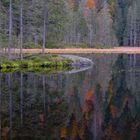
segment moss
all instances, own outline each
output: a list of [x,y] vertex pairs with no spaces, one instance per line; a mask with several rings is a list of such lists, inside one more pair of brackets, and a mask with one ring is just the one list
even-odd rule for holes
[[19,67],[19,63],[15,61],[13,62],[11,62],[11,66],[12,68],[16,68]]
[[65,67],[69,68],[69,67],[72,62],[71,60],[62,58],[62,57],[54,55],[55,56],[51,55],[48,56],[44,55],[40,55],[38,56],[32,56],[28,57],[23,60],[14,60],[8,61],[10,60],[4,59],[0,64],[0,72],[4,72],[5,74],[5,72],[14,71],[24,70],[31,71],[37,71],[43,68],[43,69],[47,68],[46,72],[47,71],[51,71],[48,69],[57,69],[61,70],[66,68]]

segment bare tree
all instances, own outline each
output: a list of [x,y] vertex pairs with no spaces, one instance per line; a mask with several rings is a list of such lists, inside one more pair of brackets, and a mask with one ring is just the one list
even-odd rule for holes
[[11,59],[11,53],[12,39],[12,25],[13,27],[12,18],[12,0],[10,0],[9,3],[9,36],[8,49],[8,58]]
[[[1,93],[1,73],[0,75],[0,131],[2,129],[2,125],[1,116],[1,108],[2,110],[1,105],[1,96],[2,98]],[[2,139],[2,136],[0,132],[0,139]]]
[[44,23],[43,27],[44,25],[43,30],[43,40],[42,51],[43,55],[45,52],[46,42],[47,28],[47,20],[48,16],[47,18],[48,14],[47,1],[45,0],[44,9],[44,21],[43,25]]
[[23,59],[23,0],[20,0],[20,59]]

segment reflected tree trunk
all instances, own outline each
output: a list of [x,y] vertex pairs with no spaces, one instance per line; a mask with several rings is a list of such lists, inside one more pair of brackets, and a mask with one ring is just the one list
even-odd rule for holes
[[65,76],[65,80],[64,93],[64,94],[66,98],[69,94],[68,95],[69,89],[69,84],[70,78],[69,80],[69,75],[67,75]]
[[[43,112],[44,116],[44,126],[43,124],[44,128],[46,128],[46,119],[48,111],[47,109],[47,105],[46,102],[47,104],[46,95],[46,79],[44,75],[42,77],[42,82],[43,90],[42,88],[43,92],[43,97],[42,95],[43,99],[43,110],[44,114]],[[47,130],[45,130],[45,131],[46,131]]]
[[43,102],[44,112],[46,116],[46,93],[45,80],[45,76],[42,77],[43,90]]
[[23,127],[23,73],[21,71],[20,80],[20,127]]
[[2,106],[1,101],[2,101],[1,96],[2,98],[1,93],[1,73],[0,75],[0,140],[2,139],[1,131],[2,127],[2,123],[1,116],[2,115],[1,112],[2,107],[1,104]]
[[10,127],[10,140],[12,140],[12,107],[13,109],[12,104],[12,95],[11,82],[11,74],[8,74],[8,86],[9,100],[9,113],[10,121],[9,119]]
[[94,96],[94,100],[93,98],[94,102],[93,104],[94,104],[95,111],[94,109],[93,120],[93,129],[94,133],[93,131],[94,136],[94,140],[98,139],[97,138],[97,105],[96,100],[97,98],[95,93]]

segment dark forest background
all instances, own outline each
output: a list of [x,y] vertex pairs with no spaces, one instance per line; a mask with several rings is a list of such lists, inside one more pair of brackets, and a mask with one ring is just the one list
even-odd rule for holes
[[140,46],[140,1],[138,0],[0,0],[0,47],[3,48],[11,47],[12,48],[43,48],[76,47],[100,47],[125,46]]

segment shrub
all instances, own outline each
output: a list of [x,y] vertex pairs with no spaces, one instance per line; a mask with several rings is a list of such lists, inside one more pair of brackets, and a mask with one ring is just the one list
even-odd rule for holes
[[25,49],[29,48],[33,49],[34,48],[41,48],[41,45],[39,44],[37,44],[33,42],[28,42],[24,44],[24,48],[27,48]]

